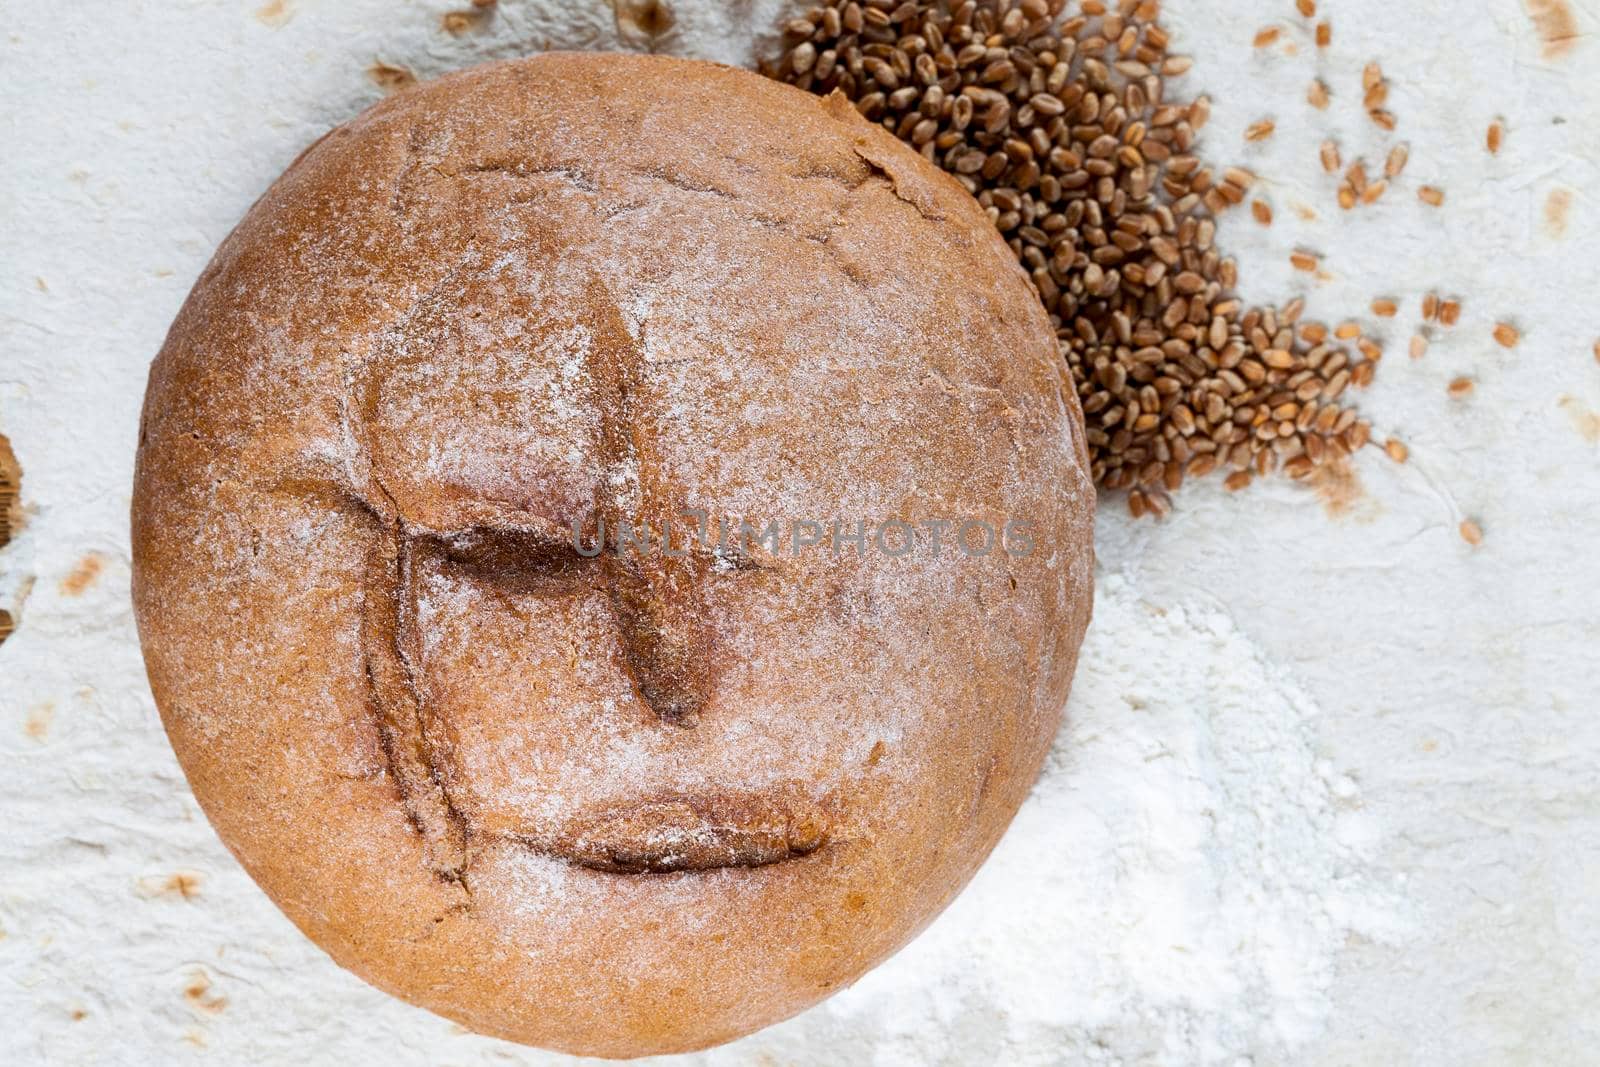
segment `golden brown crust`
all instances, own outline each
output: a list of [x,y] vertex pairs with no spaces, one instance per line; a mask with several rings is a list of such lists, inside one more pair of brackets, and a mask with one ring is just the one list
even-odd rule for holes
[[[275,902],[338,961],[384,989],[487,1033],[574,1052],[620,1056],[706,1047],[791,1015],[852,980],[901,945],[948,903],[995,843],[1034,778],[1057,726],[1090,608],[1092,499],[1078,407],[1031,287],[970,197],[854,110],[729,68],[662,58],[555,54],[471,70],[392,97],[308,150],[230,235],[188,300],[150,374],[134,499],[135,603],[152,686],[173,744],[216,830]],[[574,553],[568,528],[701,507],[723,521],[1027,519],[1035,548],[1028,556],[695,550],[682,556]]]

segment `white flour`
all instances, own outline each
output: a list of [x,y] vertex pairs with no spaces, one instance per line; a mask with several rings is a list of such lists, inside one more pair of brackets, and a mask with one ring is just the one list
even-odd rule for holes
[[1318,711],[1219,611],[1151,605],[1121,577],[1102,576],[1093,626],[1082,655],[1066,728],[1037,787],[1002,844],[969,889],[923,937],[852,990],[799,1022],[835,1047],[872,1046],[877,1064],[1003,1063],[1233,1064],[1262,1052],[1293,1051],[1319,1036],[1336,955],[1348,936],[1381,933],[1393,923],[1362,869],[1368,826],[1354,783],[1317,758],[1313,747]]

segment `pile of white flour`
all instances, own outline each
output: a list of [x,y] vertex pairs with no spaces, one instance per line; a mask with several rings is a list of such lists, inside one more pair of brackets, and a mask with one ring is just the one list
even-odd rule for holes
[[918,941],[853,989],[794,1024],[842,1050],[858,1043],[874,1048],[874,1064],[1070,1063],[1233,1064],[1265,1052],[1293,1052],[1321,1034],[1336,955],[1348,937],[1385,933],[1394,920],[1361,866],[1372,828],[1363,817],[1357,787],[1314,753],[1317,708],[1215,609],[1154,606],[1120,577],[1102,575],[1093,626],[1086,642],[1065,728],[1042,778],[1003,842],[967,892]]

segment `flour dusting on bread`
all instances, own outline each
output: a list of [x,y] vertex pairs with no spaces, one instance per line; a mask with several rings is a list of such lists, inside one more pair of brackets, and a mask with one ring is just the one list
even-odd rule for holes
[[[1090,609],[1092,496],[1076,399],[1065,385],[1050,326],[1025,277],[971,198],[900,144],[834,105],[735,70],[654,57],[552,55],[478,69],[397,94],[315,146],[261,199],[197,285],[152,372],[135,502],[136,603],[155,695],[197,795],[230,847],[291,917],[341,962],[376,984],[482,1031],[575,1051],[612,1055],[702,1047],[795,1013],[885,958],[950,901],[1003,832],[1053,740]],[[777,526],[780,537],[731,545],[714,536],[682,552],[578,549],[629,523],[684,536],[697,513],[710,531]],[[961,551],[957,526],[1027,522],[1032,551]],[[894,520],[918,531],[904,556],[847,534]],[[792,532],[803,523],[841,524],[846,543],[797,546]],[[939,552],[927,542],[930,519],[951,522]]]

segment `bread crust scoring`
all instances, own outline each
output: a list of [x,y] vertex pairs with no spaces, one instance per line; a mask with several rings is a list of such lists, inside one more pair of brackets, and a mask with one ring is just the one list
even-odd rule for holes
[[[150,680],[174,749],[218,834],[277,904],[337,961],[382,988],[485,1033],[577,1053],[624,1056],[705,1048],[791,1015],[851,981],[904,943],[948,903],[995,844],[1037,774],[1057,728],[1091,606],[1093,501],[1080,410],[1032,287],[974,201],[944,175],[850,108],[727,67],[655,57],[553,54],[469,70],[393,96],[311,147],[253,208],[201,277],[152,368],[140,438],[133,511],[135,607]],[[783,538],[730,548],[710,537],[680,553],[577,550],[627,520],[680,521],[689,511],[716,525],[951,520],[943,552],[799,549]],[[951,550],[963,521],[1028,523],[1031,552]]]

